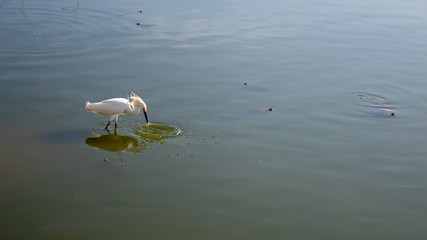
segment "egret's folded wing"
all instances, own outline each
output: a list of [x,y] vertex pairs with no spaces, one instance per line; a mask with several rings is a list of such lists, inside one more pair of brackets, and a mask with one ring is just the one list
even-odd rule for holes
[[89,103],[87,107],[88,111],[92,111],[102,115],[113,115],[122,113],[123,111],[129,107],[129,103],[126,99],[120,98],[116,98],[112,99],[109,99],[101,102],[95,103]]

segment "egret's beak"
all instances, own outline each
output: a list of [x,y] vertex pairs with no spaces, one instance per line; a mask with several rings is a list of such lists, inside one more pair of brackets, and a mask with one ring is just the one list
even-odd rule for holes
[[149,123],[148,121],[147,112],[146,114],[146,110],[147,109],[143,108],[143,111],[147,124]]

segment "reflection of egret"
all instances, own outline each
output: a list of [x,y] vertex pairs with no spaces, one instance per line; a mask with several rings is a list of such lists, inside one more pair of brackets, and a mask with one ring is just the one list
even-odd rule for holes
[[102,115],[110,116],[110,119],[108,123],[105,128],[108,130],[109,123],[114,119],[115,121],[115,128],[117,128],[117,123],[119,115],[123,114],[124,115],[135,115],[139,114],[141,108],[142,110],[148,125],[148,120],[146,110],[147,112],[147,107],[144,101],[138,96],[132,92],[130,98],[131,102],[129,99],[121,98],[114,98],[94,103],[86,102],[86,110],[89,111],[95,112]]
[[150,124],[139,128],[135,131],[131,133],[131,136],[129,136],[118,134],[116,128],[112,135],[107,129],[108,134],[103,135],[97,134],[94,136],[88,137],[85,142],[88,146],[113,152],[121,152],[126,151],[136,153],[138,153],[142,151],[153,144],[164,144],[166,139],[173,138],[180,136],[183,134],[181,130],[172,126],[162,125],[163,124],[150,123]]
[[133,137],[119,134],[115,130],[114,134],[102,135],[92,137],[88,137],[85,142],[88,146],[112,152],[120,152],[124,151],[135,152],[139,152],[143,150],[145,146],[144,145],[140,146],[138,143],[138,140]]

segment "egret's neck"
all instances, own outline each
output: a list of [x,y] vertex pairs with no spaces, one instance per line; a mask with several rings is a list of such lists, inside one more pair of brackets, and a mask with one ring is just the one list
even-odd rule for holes
[[137,106],[135,106],[135,102],[133,102],[129,105],[131,105],[130,108],[131,109],[127,111],[127,114],[130,115],[135,115],[139,114],[140,110],[141,109]]

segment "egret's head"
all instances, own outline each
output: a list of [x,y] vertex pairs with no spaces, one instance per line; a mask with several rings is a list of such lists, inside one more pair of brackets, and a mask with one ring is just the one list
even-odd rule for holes
[[131,92],[130,98],[134,104],[134,106],[141,108],[142,110],[147,123],[148,125],[147,108],[147,107],[144,101],[138,96],[133,92]]

